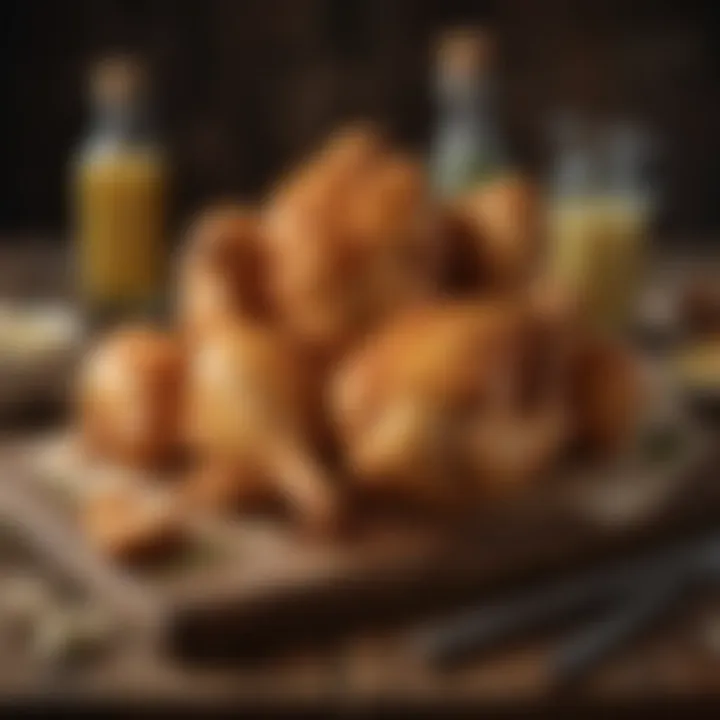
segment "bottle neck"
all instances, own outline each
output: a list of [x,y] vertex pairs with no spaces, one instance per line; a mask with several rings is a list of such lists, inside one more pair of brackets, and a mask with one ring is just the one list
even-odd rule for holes
[[97,103],[93,110],[91,125],[91,134],[94,140],[116,143],[127,143],[144,142],[151,139],[151,131],[148,111],[141,102],[119,104]]
[[440,112],[444,119],[465,123],[469,122],[478,125],[491,125],[494,121],[496,110],[494,94],[490,78],[467,78],[439,77],[438,82],[437,93]]

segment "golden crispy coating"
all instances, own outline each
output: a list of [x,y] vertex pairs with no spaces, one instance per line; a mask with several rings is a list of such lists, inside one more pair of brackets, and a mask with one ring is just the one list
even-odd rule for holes
[[221,514],[259,509],[267,505],[272,498],[270,481],[258,470],[252,470],[249,463],[243,467],[239,467],[237,463],[230,462],[226,465],[221,462],[208,461],[202,466],[193,470],[185,480],[182,487],[182,500],[190,513],[207,512],[214,514]]
[[415,301],[429,298],[436,292],[441,264],[438,216],[430,195],[423,167],[411,157],[391,153],[359,182],[355,192],[348,202],[347,221],[349,235],[362,249],[368,258],[365,277],[362,278],[370,314],[383,319],[391,311],[412,305]]
[[179,423],[183,378],[183,357],[178,343],[170,336],[149,328],[129,327],[115,332],[99,342],[88,354],[82,367],[79,388],[79,420],[84,446],[93,453],[116,462],[146,468],[160,466],[174,459],[181,446]]
[[369,124],[357,123],[342,128],[332,135],[320,150],[288,175],[271,194],[266,213],[268,226],[272,235],[281,236],[297,222],[304,223],[307,218],[322,218],[324,222],[333,223],[342,217],[344,199],[354,186],[384,156],[385,142],[378,129]]
[[379,489],[391,488],[395,493],[399,485],[415,496],[463,502],[478,493],[537,475],[556,459],[563,446],[564,426],[553,418],[560,401],[551,396],[527,409],[522,403],[523,361],[527,316],[519,304],[495,302],[437,305],[405,315],[372,337],[341,366],[331,388],[332,412],[345,447],[349,463],[358,482]]
[[484,184],[460,198],[454,204],[454,212],[464,219],[465,228],[474,237],[478,274],[482,280],[496,287],[516,289],[528,280],[537,262],[540,250],[540,235],[543,225],[539,192],[531,182],[521,177],[507,176]]
[[217,330],[198,347],[190,362],[187,417],[187,429],[191,444],[202,461],[218,466],[237,477],[237,482],[242,483],[244,478],[267,477],[272,491],[281,497],[305,524],[313,528],[326,528],[336,520],[337,504],[332,486],[313,454],[313,429],[303,376],[304,370],[292,352],[292,348],[281,335],[265,328],[236,323]]
[[205,211],[190,226],[179,265],[177,309],[180,325],[192,337],[196,337],[214,324],[226,321],[242,315],[259,318],[267,312],[265,265],[262,254],[264,249],[259,237],[261,224],[258,215],[254,210],[238,206],[228,205]]
[[336,182],[351,182],[372,168],[387,150],[386,141],[379,129],[371,123],[359,122],[342,127],[331,136],[321,150],[317,162],[323,166],[328,177]]
[[127,487],[90,495],[81,510],[81,523],[90,542],[103,554],[115,560],[128,563],[135,563],[158,558],[177,549],[187,538],[187,528],[180,514],[170,498],[157,496],[137,488]]
[[270,292],[284,326],[305,344],[333,356],[343,351],[360,335],[392,313],[433,295],[439,270],[439,239],[434,212],[422,168],[412,159],[396,154],[375,152],[374,145],[342,137],[297,183],[281,202],[271,203],[267,219],[266,232],[269,254]]

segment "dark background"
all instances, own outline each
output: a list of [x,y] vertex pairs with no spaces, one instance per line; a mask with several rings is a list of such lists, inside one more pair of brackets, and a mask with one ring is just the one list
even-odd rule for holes
[[429,48],[433,35],[446,24],[490,18],[503,38],[505,104],[509,127],[522,157],[533,167],[542,169],[542,123],[550,108],[569,99],[603,102],[643,117],[662,140],[662,199],[657,226],[669,236],[711,238],[720,227],[720,142],[719,35],[714,2],[642,0],[504,0],[498,3],[400,0],[3,0],[0,16],[0,116],[0,236],[22,239],[36,232],[61,237],[65,223],[64,177],[71,149],[83,135],[87,121],[82,80],[88,61],[109,50],[139,50],[149,63],[155,81],[157,110],[175,165],[175,218],[180,218],[215,195],[258,196],[274,175],[341,119],[362,115],[380,119],[401,139],[423,150],[432,132],[433,116],[429,82]]

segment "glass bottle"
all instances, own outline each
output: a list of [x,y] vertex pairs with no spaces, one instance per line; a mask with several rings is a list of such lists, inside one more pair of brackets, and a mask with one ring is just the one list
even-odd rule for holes
[[431,172],[436,191],[442,196],[453,196],[499,173],[508,165],[508,155],[497,114],[496,88],[493,67],[494,45],[492,35],[480,28],[463,28],[447,32],[442,36],[438,45],[435,69],[435,88],[438,110],[438,124],[431,155]]
[[162,294],[166,255],[165,221],[167,172],[162,148],[152,133],[147,103],[147,87],[142,67],[131,58],[110,58],[97,65],[90,77],[91,128],[72,163],[72,199],[79,299],[90,321],[103,323],[132,316],[156,312]]

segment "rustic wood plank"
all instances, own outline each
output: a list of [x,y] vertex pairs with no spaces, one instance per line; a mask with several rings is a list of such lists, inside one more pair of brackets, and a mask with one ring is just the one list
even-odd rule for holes
[[573,477],[538,489],[540,493],[485,511],[451,527],[392,516],[372,519],[355,537],[328,543],[300,542],[289,528],[269,522],[241,520],[213,523],[203,541],[213,542],[213,557],[206,563],[140,573],[125,572],[104,562],[87,547],[74,524],[73,507],[78,499],[59,494],[53,472],[69,474],[90,485],[97,483],[96,468],[63,460],[45,439],[20,447],[12,460],[6,453],[0,504],[64,569],[133,616],[172,651],[186,657],[249,654],[295,645],[307,645],[360,627],[397,620],[466,598],[477,591],[506,586],[542,573],[577,565],[645,543],[717,522],[720,515],[720,487],[706,470],[687,467],[669,485],[653,478],[652,494],[620,517],[586,514],[598,504],[597,490],[610,479],[600,476],[583,481]]

